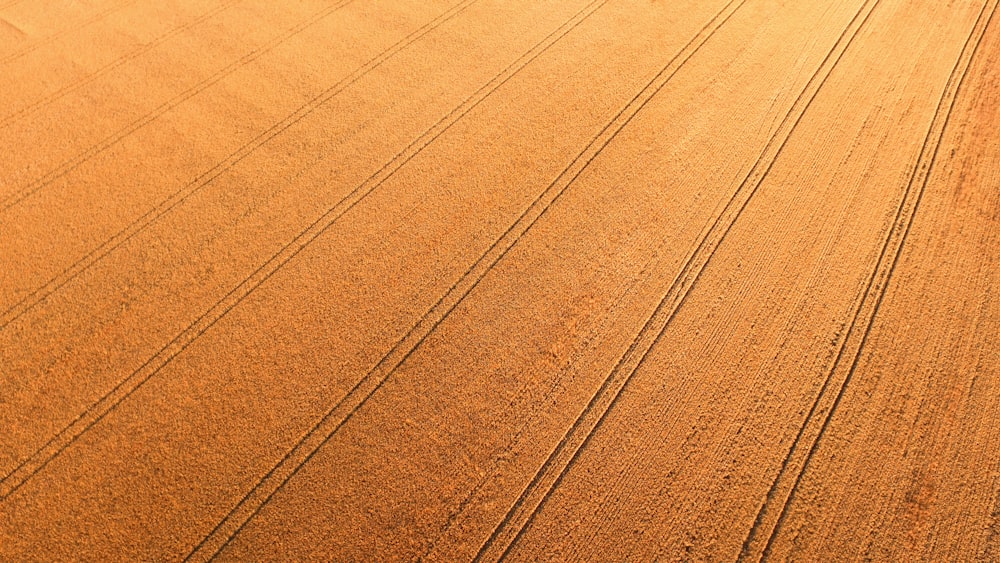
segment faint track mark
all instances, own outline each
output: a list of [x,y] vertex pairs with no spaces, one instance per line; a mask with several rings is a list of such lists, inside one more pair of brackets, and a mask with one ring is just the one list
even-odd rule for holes
[[[171,360],[247,295],[268,278],[317,236],[316,227],[330,214],[342,207],[339,203],[295,238],[228,293],[127,378],[119,382],[114,388],[77,417],[36,452],[0,481],[0,501],[4,500],[59,453],[64,450],[84,432],[96,423]],[[370,61],[371,67],[367,65],[318,96],[287,118],[289,122],[272,134],[272,137],[295,122],[303,118],[348,85],[349,79],[357,80],[365,73],[479,0],[464,0],[409,35]],[[356,195],[367,184],[363,184],[344,200]],[[304,243],[300,241],[310,236]]]
[[[229,169],[344,89],[381,64],[381,56],[398,46],[398,43],[315,97],[232,153],[226,158],[198,176],[89,252],[40,287],[34,290],[0,314],[0,330],[36,306],[118,247],[160,219],[178,205]],[[9,199],[9,205],[0,209],[1,214],[58,178],[64,176],[86,161],[114,145],[176,106],[217,82],[234,71],[258,58],[271,49],[354,0],[341,0],[314,14],[265,46],[254,50],[156,109],[47,175],[27,189]]]
[[[69,34],[89,25],[97,22],[115,12],[135,3],[138,0],[128,0],[96,14],[85,20],[75,23],[69,27],[57,31],[36,41],[31,43],[16,51],[0,57],[0,65],[4,65],[64,36]],[[18,3],[18,1],[0,7],[0,9],[4,9]]]
[[[174,97],[158,106],[153,110],[42,176],[25,187],[6,197],[0,205],[0,215],[74,170],[97,155],[102,153],[178,106],[248,64],[256,60],[273,49],[354,0],[341,0],[315,13],[302,22],[286,30],[283,34],[256,48]],[[198,176],[191,183],[196,183],[204,177],[211,174],[220,166],[226,164],[226,160]],[[0,328],[10,322],[7,318],[9,311],[0,319]],[[256,141],[259,136],[233,153],[238,153]]]

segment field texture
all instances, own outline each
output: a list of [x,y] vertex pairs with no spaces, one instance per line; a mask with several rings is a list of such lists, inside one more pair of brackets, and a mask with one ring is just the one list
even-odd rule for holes
[[1000,561],[1000,16],[990,0],[0,0],[0,561],[975,561]]

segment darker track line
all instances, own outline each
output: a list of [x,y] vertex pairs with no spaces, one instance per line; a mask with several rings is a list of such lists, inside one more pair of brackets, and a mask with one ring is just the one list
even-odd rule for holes
[[[31,52],[44,45],[52,42],[63,36],[94,23],[102,19],[115,12],[135,3],[138,0],[128,0],[117,5],[98,13],[83,21],[76,23],[69,27],[64,28],[33,43],[19,50],[4,56],[0,57],[0,65],[6,64]],[[0,9],[4,9],[18,3],[19,0],[1,7]]]
[[[153,110],[74,157],[70,159],[24,188],[5,198],[0,205],[0,215],[77,168],[94,157],[112,147],[174,108],[203,91],[244,66],[256,60],[282,43],[355,0],[338,0],[337,2],[315,13],[302,22],[290,28],[282,35],[252,50],[239,59],[220,69],[210,76],[158,106]],[[226,163],[228,159],[193,179],[192,183],[196,183]],[[235,155],[256,141],[259,136],[234,152]],[[0,322],[0,328],[9,322],[6,318],[8,311]]]
[[700,240],[657,307],[589,402],[479,550],[475,561],[483,561],[493,551],[493,560],[504,560],[530,526],[537,514],[574,464],[617,402],[624,390],[681,307],[712,257],[767,175],[806,111],[838,62],[866,22],[878,0],[866,0],[859,9],[800,93],[753,166],[723,209],[702,235]]
[[[941,141],[948,126],[956,100],[967,77],[973,59],[996,12],[997,2],[987,11],[991,0],[986,0],[955,64],[940,98],[912,174],[897,208],[897,212],[881,250],[879,258],[861,298],[850,327],[835,361],[766,498],[740,556],[742,561],[748,557],[754,534],[762,530],[761,524],[767,513],[769,502],[775,498],[783,482],[791,478],[791,460],[803,442],[803,438],[815,414],[826,410],[826,414],[796,474],[759,559],[764,562],[769,557],[778,533],[784,523],[802,480],[856,371],[900,257],[937,159]],[[851,357],[849,370],[839,386],[832,384],[843,359]],[[820,407],[828,395],[827,391],[835,388],[836,392],[829,407]],[[859,323],[864,324],[864,330],[857,336]],[[855,348],[851,354],[846,353],[849,348]]]
[[[334,96],[383,63],[389,52],[396,53],[401,47],[396,43],[332,86],[319,94],[230,154],[226,158],[198,176],[55,276],[0,314],[0,330],[52,295],[62,287],[127,241],[153,224],[178,205],[275,137],[299,121]],[[158,117],[221,79],[226,75],[251,62],[279,44],[354,0],[342,0],[314,14],[266,46],[256,49],[157,109],[71,161],[72,166],[63,166],[54,173],[47,175],[48,180],[6,207],[0,214],[57,178],[65,175],[90,158],[112,146]]]
[[135,59],[172,38],[195,26],[208,20],[244,0],[229,0],[188,22],[172,29],[113,61],[106,64],[92,73],[45,96],[41,99],[10,114],[0,119],[0,128],[5,127],[18,120],[35,113],[41,109],[60,99],[69,93],[92,82],[101,76]]
[[[425,339],[499,258],[486,265],[486,258],[491,251],[495,252],[506,236],[513,238],[502,252],[506,252],[523,232],[514,236],[516,221],[438,300],[368,373],[358,381],[343,399],[329,409],[292,449],[256,483],[218,525],[187,557],[186,561],[213,559],[298,471],[367,400],[385,382],[388,377]],[[398,166],[378,181],[379,185],[403,165],[506,82],[605,4],[609,0],[593,0],[558,28],[543,39],[422,136],[426,138],[426,142],[403,159]],[[479,277],[464,291],[459,289],[463,281],[468,281],[477,268],[481,271]],[[530,206],[518,219],[524,219],[531,210]],[[546,192],[542,193],[533,204],[538,203]],[[437,319],[431,316],[437,311]]]
[[554,378],[529,413],[520,418],[520,423],[508,444],[491,459],[492,468],[483,473],[476,485],[461,500],[454,511],[450,513],[445,524],[441,526],[420,556],[416,558],[416,563],[424,562],[437,548],[440,541],[470,506],[475,502],[475,498],[486,485],[500,474],[503,461],[511,458],[529,430],[536,422],[539,414],[555,395],[564,382],[563,377],[576,366],[588,351],[592,350],[598,337],[608,328],[609,320],[615,317],[622,305],[653,267],[664,250],[669,244],[669,239],[663,239],[638,274],[595,323],[574,351],[566,364],[559,368],[559,376]]
[[[38,450],[0,481],[0,502],[8,497],[84,433],[134,392],[187,347],[341,217],[447,129],[541,53],[529,51],[469,97],[459,106],[441,119],[338,203],[328,210],[205,312],[140,367],[72,421]],[[457,15],[478,0],[464,0],[397,43],[393,54]],[[598,0],[602,5],[606,0]]]
[[[333,213],[339,211],[338,217],[348,210],[341,205],[354,196],[351,207],[367,194],[359,193],[368,183],[363,183],[337,205],[330,209],[224,296],[135,371],[73,420],[43,446],[0,480],[0,501],[4,500],[85,432],[154,375],[220,319],[310,242],[320,234],[314,230]],[[375,66],[381,65],[386,60],[464,10],[479,0],[463,0],[401,40],[369,62]],[[285,128],[306,116],[347,86],[348,77],[327,91],[325,95],[318,96],[290,116],[293,120]],[[370,178],[374,178],[402,157],[400,153]],[[353,81],[372,68],[360,67]]]

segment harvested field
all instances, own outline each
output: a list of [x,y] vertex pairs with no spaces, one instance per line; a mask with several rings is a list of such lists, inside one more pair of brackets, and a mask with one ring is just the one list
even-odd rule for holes
[[1000,18],[996,0],[673,0],[186,0],[0,0],[0,411],[0,561],[1000,561]]

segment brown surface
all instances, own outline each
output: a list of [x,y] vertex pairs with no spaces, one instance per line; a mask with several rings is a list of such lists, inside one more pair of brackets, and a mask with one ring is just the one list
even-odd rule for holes
[[0,2],[0,138],[5,148],[0,178],[0,560],[609,560],[1000,560],[1000,304],[1000,25],[996,1],[844,0],[823,3],[764,0],[641,2],[598,0],[57,2]]

